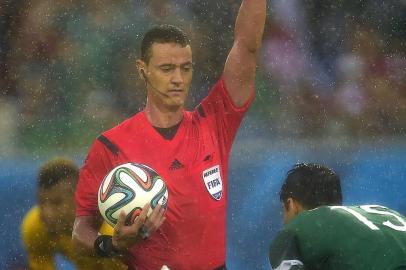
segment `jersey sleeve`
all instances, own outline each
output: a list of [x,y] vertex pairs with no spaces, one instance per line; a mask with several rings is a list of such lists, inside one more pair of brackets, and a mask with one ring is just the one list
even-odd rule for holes
[[101,141],[95,140],[81,169],[78,183],[76,189],[75,195],[76,205],[76,216],[81,216],[98,215],[98,206],[97,195],[99,187],[103,179],[112,166],[111,157],[111,153]]
[[306,269],[303,264],[301,256],[298,245],[297,238],[294,232],[285,229],[280,232],[276,237],[272,243],[270,248],[269,257],[270,262],[274,270],[304,270]]
[[254,90],[252,95],[248,101],[242,107],[238,107],[233,103],[222,76],[219,81],[213,86],[208,95],[196,109],[201,118],[207,118],[212,126],[214,127],[220,140],[228,150],[230,149],[234,138],[244,115],[250,106],[254,98]]
[[31,270],[55,270],[54,261],[55,250],[51,244],[49,238],[46,233],[45,228],[40,219],[39,212],[39,208],[36,206],[29,211],[25,216],[22,222],[21,227],[21,237],[28,256],[28,260],[29,266]]

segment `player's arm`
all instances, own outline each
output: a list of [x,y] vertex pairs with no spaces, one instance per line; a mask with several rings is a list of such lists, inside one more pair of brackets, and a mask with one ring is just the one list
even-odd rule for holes
[[32,270],[55,270],[54,261],[54,257],[55,251],[50,244],[43,227],[39,220],[38,212],[38,208],[33,208],[25,216],[21,225],[21,237],[25,248],[27,252],[28,258],[29,268]]
[[231,98],[236,106],[239,107],[243,106],[250,98],[254,90],[254,86],[257,54],[261,46],[266,14],[266,0],[243,0],[236,20],[234,35],[234,42],[225,64],[224,73],[224,79]]
[[56,270],[55,266],[54,265],[54,261],[53,257],[49,256],[49,254],[41,254],[36,251],[31,250],[30,252],[27,248],[28,255],[29,267],[30,270]]
[[274,270],[304,270],[306,269],[302,261],[297,242],[296,235],[288,230],[282,230],[276,237],[272,243],[270,248],[269,255],[269,259],[272,266]]
[[34,270],[54,270],[56,269],[54,263],[54,255],[53,251],[47,248],[42,248],[37,245],[34,243],[29,244],[27,241],[24,241],[24,245],[26,249],[28,257],[29,269]]

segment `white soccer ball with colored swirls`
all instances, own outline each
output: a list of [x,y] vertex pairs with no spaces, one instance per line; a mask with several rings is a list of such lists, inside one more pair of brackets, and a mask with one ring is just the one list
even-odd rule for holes
[[126,224],[132,224],[137,216],[141,213],[142,209],[146,203],[150,203],[151,207],[148,213],[149,216],[155,207],[160,204],[166,209],[168,201],[168,192],[166,184],[159,174],[154,170],[146,165],[135,163],[127,163],[118,166],[111,170],[104,178],[99,188],[98,195],[98,207],[101,214],[106,221],[112,226],[116,224],[121,211],[126,212]]

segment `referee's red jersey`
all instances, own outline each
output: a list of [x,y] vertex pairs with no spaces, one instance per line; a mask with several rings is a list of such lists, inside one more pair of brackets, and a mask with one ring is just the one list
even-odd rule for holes
[[80,179],[76,190],[77,216],[99,215],[97,205],[97,192],[102,179],[113,167],[127,162],[142,163],[156,170],[163,178],[168,186],[169,198],[165,223],[148,239],[130,249],[126,257],[127,262],[131,268],[139,270],[149,270],[160,269],[164,265],[176,270],[205,269],[213,269],[225,264],[225,230],[228,165],[230,150],[241,121],[253,98],[249,100],[245,106],[236,108],[227,92],[223,79],[220,79],[211,90],[209,94],[193,112],[184,111],[182,121],[175,136],[169,140],[164,139],[149,122],[144,112],[139,113],[104,133],[93,144],[80,174]]

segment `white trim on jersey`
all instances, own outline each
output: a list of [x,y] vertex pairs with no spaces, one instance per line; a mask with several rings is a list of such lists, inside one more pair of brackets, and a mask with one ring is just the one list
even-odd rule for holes
[[283,260],[280,265],[276,268],[273,270],[287,270],[291,269],[292,266],[304,266],[302,262],[298,260]]

